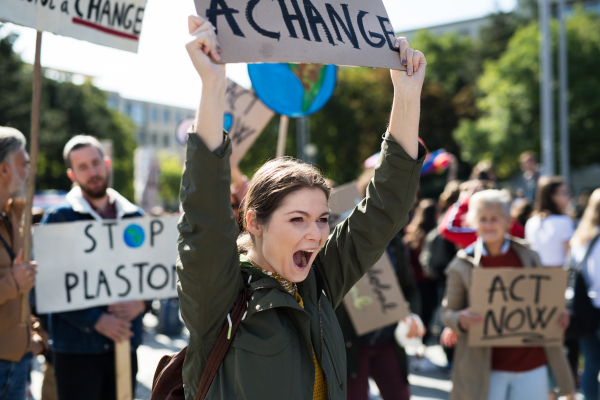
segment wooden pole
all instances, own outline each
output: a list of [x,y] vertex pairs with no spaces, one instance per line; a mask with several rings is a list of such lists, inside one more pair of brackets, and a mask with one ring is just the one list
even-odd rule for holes
[[[36,48],[34,65],[33,80],[30,141],[30,157],[31,161],[29,174],[27,182],[27,190],[24,221],[23,236],[23,259],[24,263],[29,263],[31,259],[32,238],[31,233],[33,200],[35,192],[35,181],[38,161],[39,143],[40,114],[41,106],[41,88],[42,82],[41,57],[42,31],[37,31]],[[27,318],[29,311],[29,293],[21,294],[21,318],[20,322],[22,326],[28,323]]]
[[131,348],[129,339],[119,343],[115,343],[115,360],[116,382],[116,400],[133,400],[132,387],[131,364]]
[[280,120],[279,133],[278,138],[277,151],[276,155],[278,158],[285,156],[285,148],[286,144],[288,127],[289,123],[289,117],[285,116],[286,115],[281,115]]

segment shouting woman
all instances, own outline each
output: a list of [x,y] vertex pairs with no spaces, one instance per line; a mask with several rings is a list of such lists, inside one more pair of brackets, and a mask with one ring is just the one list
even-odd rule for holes
[[238,238],[239,231],[230,204],[230,167],[231,141],[223,131],[224,100],[226,85],[225,66],[218,63],[220,50],[213,25],[201,17],[191,16],[189,20],[190,39],[187,45],[189,55],[202,80],[202,94],[194,131],[188,138],[186,162],[182,180],[181,197],[184,213],[179,224],[179,258],[177,266],[180,282],[178,287],[182,314],[191,335],[184,365],[183,374],[186,400],[193,400],[203,370],[223,324],[245,284],[249,293],[247,315],[241,324],[207,394],[210,399],[346,399],[346,371],[344,341],[334,311],[351,288],[382,255],[388,243],[407,222],[415,196],[424,154],[418,143],[420,99],[426,64],[423,54],[412,49],[404,38],[397,39],[395,43],[407,71],[390,71],[394,89],[394,103],[388,130],[383,139],[381,154],[374,178],[369,185],[366,196],[350,216],[330,233],[328,225],[328,206],[329,188],[321,174],[314,167],[288,159],[276,159],[267,163],[254,175],[242,206],[243,234]]

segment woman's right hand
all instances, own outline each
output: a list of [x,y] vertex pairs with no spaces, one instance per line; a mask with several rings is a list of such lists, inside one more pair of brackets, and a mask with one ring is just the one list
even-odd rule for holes
[[221,59],[220,54],[221,50],[216,37],[215,28],[211,23],[201,16],[190,15],[188,21],[190,37],[186,45],[186,49],[195,68],[201,77],[203,84],[214,82],[225,81],[225,64],[217,64]]
[[465,331],[469,330],[469,329],[472,324],[481,323],[483,322],[483,318],[478,314],[472,313],[470,307],[461,311],[459,315],[459,324],[461,328]]

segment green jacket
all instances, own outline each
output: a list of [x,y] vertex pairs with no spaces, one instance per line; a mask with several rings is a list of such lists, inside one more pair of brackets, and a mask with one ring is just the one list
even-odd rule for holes
[[[384,139],[379,164],[373,181],[369,184],[366,197],[346,220],[337,226],[320,252],[306,280],[298,285],[305,307],[301,308],[276,280],[254,272],[249,287],[249,304],[247,316],[241,324],[207,395],[206,399],[278,399],[301,400],[312,399],[315,373],[313,358],[313,348],[325,374],[330,400],[346,400],[346,373],[344,341],[334,311],[351,288],[381,256],[387,245],[408,220],[408,213],[413,204],[425,151],[420,147],[420,160],[414,161],[388,134]],[[236,243],[238,232],[230,204],[230,166],[231,142],[227,136],[219,149],[211,153],[196,135],[189,135],[186,161],[182,180],[181,200],[184,211],[179,223],[177,272],[179,276],[178,287],[182,316],[190,332],[190,340],[184,365],[183,376],[186,400],[193,400],[201,374],[218,335],[244,284],[240,267],[251,268],[238,253]]]

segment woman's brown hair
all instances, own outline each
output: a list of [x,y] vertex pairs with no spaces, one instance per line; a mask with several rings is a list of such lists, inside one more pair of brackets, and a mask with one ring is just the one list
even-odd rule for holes
[[429,232],[437,227],[437,223],[438,211],[436,201],[429,199],[425,199],[420,201],[415,211],[413,219],[406,228],[406,235],[405,240],[409,245],[411,249],[416,249],[420,246],[422,241]]
[[260,225],[268,224],[273,214],[282,204],[286,196],[292,193],[305,188],[314,188],[322,190],[328,200],[330,193],[330,188],[319,170],[311,165],[302,163],[291,158],[285,157],[269,161],[260,168],[249,183],[248,191],[241,206],[241,217],[243,225],[243,231],[238,240],[238,252],[247,253],[253,245],[253,237],[248,231],[246,216],[249,210],[255,210],[257,221]]
[[544,218],[550,215],[561,215],[563,214],[553,200],[552,197],[557,191],[559,187],[565,184],[564,178],[557,176],[544,176],[539,179],[536,196],[535,209],[535,213],[542,218]]

